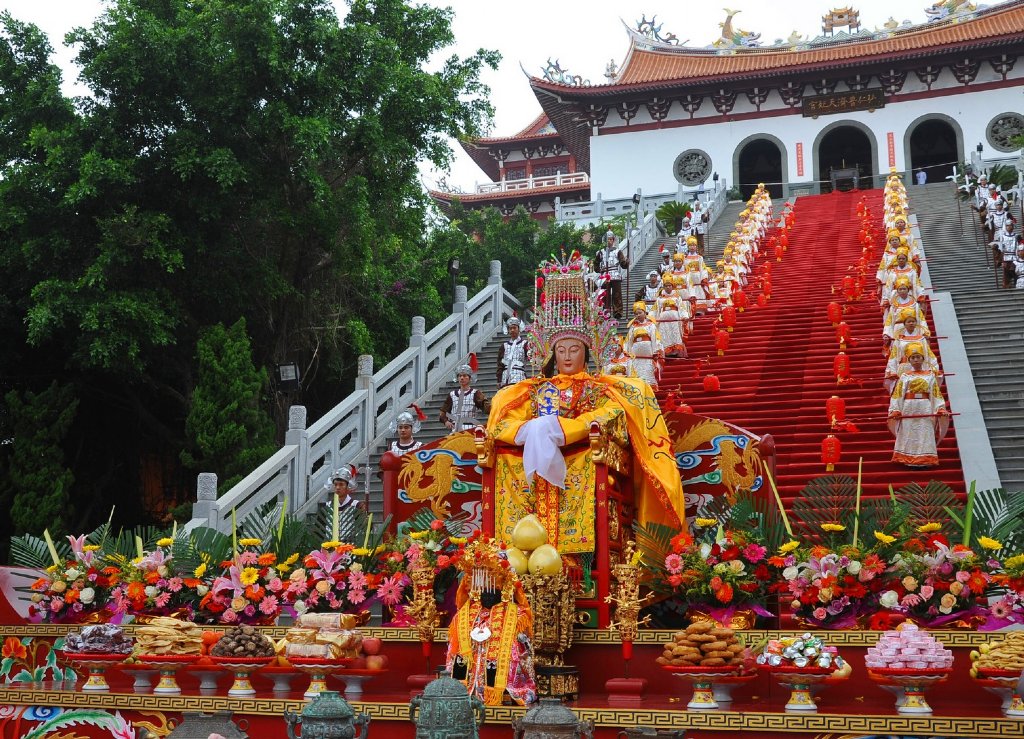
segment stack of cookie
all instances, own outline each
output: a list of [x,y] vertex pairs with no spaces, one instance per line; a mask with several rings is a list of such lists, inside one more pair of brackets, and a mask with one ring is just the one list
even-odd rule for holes
[[1001,641],[994,641],[980,645],[978,650],[970,652],[972,664],[970,672],[972,677],[978,677],[978,671],[999,671],[1010,670],[1020,673],[1024,668],[1024,631],[1014,631],[1006,634]]
[[674,634],[672,641],[667,644],[663,653],[656,661],[662,666],[687,667],[716,667],[742,665],[744,648],[732,629],[721,627],[710,621],[694,622],[684,630]]

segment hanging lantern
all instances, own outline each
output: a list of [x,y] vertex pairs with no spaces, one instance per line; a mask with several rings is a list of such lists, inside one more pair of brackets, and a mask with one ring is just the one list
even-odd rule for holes
[[768,299],[763,293],[757,297],[757,305],[762,308],[767,305]]
[[853,301],[856,297],[856,279],[851,275],[843,276],[842,283],[845,298],[848,301]]
[[744,312],[748,304],[748,300],[746,294],[741,288],[738,288],[733,292],[732,297],[733,305],[738,309],[740,313]]
[[840,460],[842,448],[840,440],[834,435],[830,434],[822,440],[821,449],[821,462],[826,465],[826,472],[832,472],[836,463]]
[[785,252],[785,248],[781,245],[776,246],[774,251],[777,261],[781,262],[783,258]]
[[788,231],[783,231],[779,237],[779,243],[784,252],[787,249],[789,244]]
[[827,304],[827,316],[835,328],[842,320],[843,311],[839,303],[834,301]]
[[838,423],[845,420],[845,401],[839,396],[833,395],[825,402],[826,415],[831,427],[834,429]]
[[729,345],[729,334],[725,331],[719,330],[715,332],[714,345],[719,356],[723,356]]
[[720,389],[720,380],[713,374],[707,374],[703,380],[703,388],[705,392],[718,392]]
[[772,250],[778,245],[778,241],[777,237],[773,235],[769,238],[767,243],[767,247]]
[[721,311],[722,322],[726,326],[726,330],[731,333],[736,325],[737,317],[736,309],[732,306],[725,306]]
[[772,284],[770,279],[766,278],[762,280],[762,294],[765,296],[766,300],[771,298],[772,288]]
[[772,270],[772,262],[765,262],[762,267],[765,276],[770,277]]
[[851,330],[849,325],[844,321],[839,323],[836,329],[836,337],[841,349],[845,349],[847,344],[851,342]]
[[837,384],[842,385],[850,376],[850,358],[841,350],[834,359],[833,366],[834,374],[837,380]]
[[684,402],[680,402],[675,409],[680,413],[693,414],[693,407]]

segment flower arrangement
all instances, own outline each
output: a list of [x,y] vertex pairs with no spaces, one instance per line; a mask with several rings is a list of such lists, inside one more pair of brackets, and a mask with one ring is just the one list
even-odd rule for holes
[[150,615],[165,615],[183,611],[190,615],[209,591],[209,582],[191,573],[179,574],[173,566],[171,549],[175,541],[170,536],[158,540],[153,552],[145,552],[129,561],[120,556],[112,557],[111,561],[120,561],[118,582],[111,594],[111,609],[115,614]]
[[995,554],[1002,546],[998,541],[984,536],[977,538],[979,552],[963,544],[950,545],[948,538],[940,532],[939,525],[926,523],[918,528],[916,534],[905,539],[901,550],[891,558],[889,588],[880,594],[879,603],[881,607],[903,615],[925,626],[940,627],[962,619],[978,621],[984,610],[982,600],[996,591],[994,574],[1003,568]]
[[86,544],[86,536],[75,537],[67,536],[71,546],[71,556],[59,557],[48,538],[55,563],[46,568],[45,573],[30,585],[32,604],[29,608],[29,616],[53,623],[73,623],[80,622],[105,610],[111,591],[118,583],[118,568],[107,564],[100,545]]
[[[196,616],[199,621],[233,624],[243,623],[252,624],[274,622],[281,611],[287,587],[281,577],[282,569],[287,570],[298,558],[298,554],[288,558],[282,563],[278,563],[276,553],[263,551],[263,540],[256,538],[243,538],[238,540],[238,553],[234,558],[220,562],[222,573],[215,577],[199,603]],[[208,574],[203,563],[193,573],[198,579]]]

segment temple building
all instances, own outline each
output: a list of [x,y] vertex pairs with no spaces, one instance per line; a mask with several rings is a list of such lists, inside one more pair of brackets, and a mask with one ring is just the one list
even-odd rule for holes
[[[769,184],[773,196],[826,192],[835,187],[878,186],[890,168],[909,173],[924,172],[929,182],[941,181],[959,164],[973,159],[1017,161],[1019,150],[1011,140],[1024,132],[1024,64],[1016,64],[1024,49],[1024,0],[1012,0],[985,8],[953,0],[928,7],[924,23],[890,20],[881,27],[868,31],[854,8],[839,8],[822,17],[822,34],[810,40],[797,35],[762,46],[759,34],[739,29],[737,13],[729,10],[719,39],[707,47],[688,46],[646,17],[627,31],[628,48],[621,66],[610,62],[603,81],[595,84],[549,62],[542,75],[528,80],[545,114],[522,132],[506,139],[479,139],[463,144],[494,182],[469,195],[432,194],[438,199],[459,196],[468,204],[492,204],[507,208],[521,201],[540,217],[550,211],[542,197],[560,196],[562,203],[585,197],[588,191],[610,197],[627,197],[638,188],[645,194],[704,190],[720,176],[747,195],[759,181]],[[517,189],[529,175],[558,161],[586,181],[569,193],[565,184]],[[538,157],[544,136],[560,154]]]

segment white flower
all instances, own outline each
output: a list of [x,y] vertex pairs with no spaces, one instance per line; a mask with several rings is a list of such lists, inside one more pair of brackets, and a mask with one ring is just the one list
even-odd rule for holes
[[95,597],[95,589],[91,588],[85,588],[79,592],[79,598],[82,604],[86,605],[90,604],[94,601]]
[[301,614],[307,612],[307,606],[304,600],[297,600],[294,604],[294,608],[297,613]]
[[862,563],[856,560],[852,560],[847,566],[847,571],[852,575],[857,575],[861,572],[862,568]]
[[168,568],[164,565],[160,565],[157,569],[157,573],[162,577],[167,577],[168,573]]
[[785,579],[790,581],[796,579],[799,574],[799,569],[795,566],[789,566],[784,569],[782,574]]
[[882,593],[879,600],[880,605],[886,608],[892,608],[898,605],[899,601],[899,597],[897,593],[891,589]]
[[65,572],[67,580],[74,580],[78,578],[82,574],[81,571],[75,568],[70,568]]
[[351,571],[361,572],[363,568],[362,564],[357,562],[351,565],[350,570]]
[[200,596],[205,596],[209,590],[208,586],[204,584],[201,584],[196,587],[197,594]]
[[155,598],[159,593],[159,589],[156,587],[151,585],[146,587],[144,591],[146,596],[149,598]]
[[710,554],[711,550],[711,545],[706,543],[702,543],[700,549],[701,557],[706,560]]
[[741,575],[745,573],[745,567],[743,562],[739,560],[731,560],[727,563],[729,568],[734,574]]

